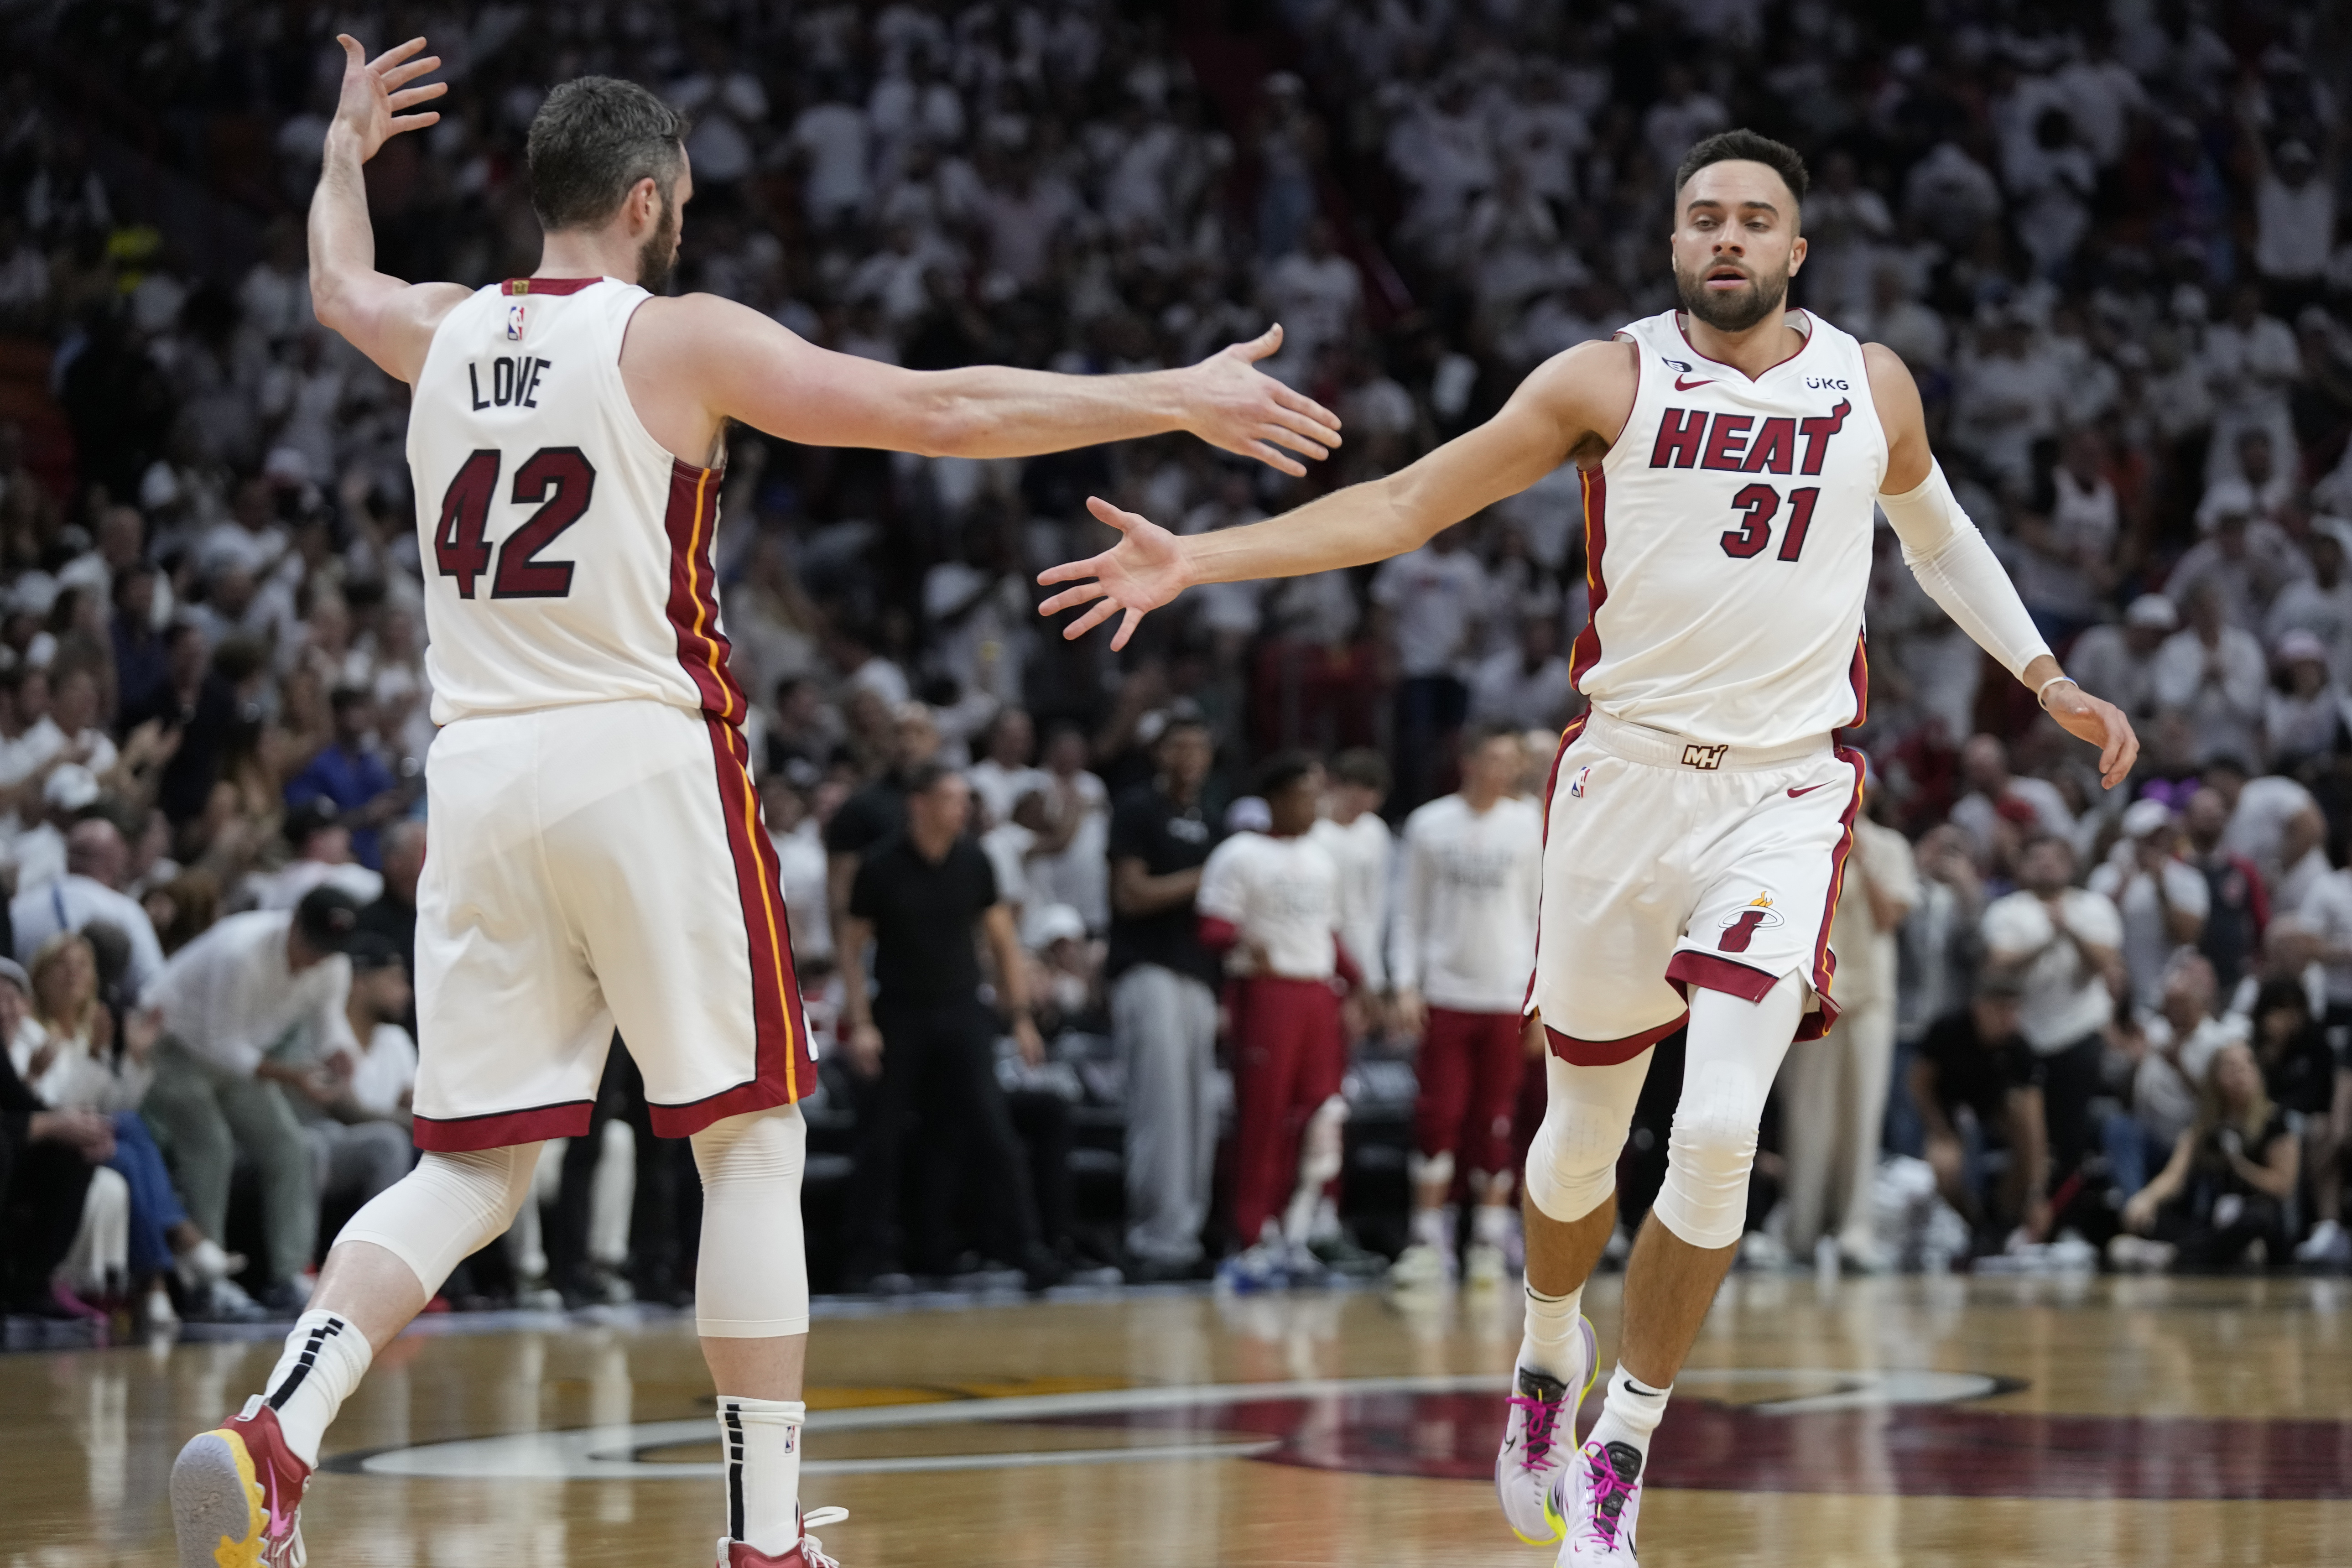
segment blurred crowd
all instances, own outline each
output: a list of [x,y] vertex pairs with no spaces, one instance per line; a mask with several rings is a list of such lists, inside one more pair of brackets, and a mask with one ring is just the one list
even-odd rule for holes
[[[1199,899],[1200,866],[1223,839],[1324,837],[1346,895],[1342,1100],[1370,1106],[1431,1026],[1391,829],[1475,785],[1463,747],[1561,726],[1579,708],[1563,654],[1589,613],[1572,468],[1378,568],[1195,590],[1117,654],[1040,623],[1034,572],[1101,547],[1088,493],[1191,532],[1239,525],[1404,463],[1489,415],[1538,361],[1669,304],[1670,172],[1696,137],[1743,123],[1797,144],[1814,170],[1794,300],[1906,359],[1947,470],[2070,671],[2132,712],[2147,750],[2118,792],[1913,584],[1885,529],[1869,612],[1871,790],[1839,920],[1849,1024],[1794,1054],[1758,1189],[1757,1258],[2027,1268],[2352,1261],[2340,1215],[2352,1040],[2352,301],[2341,21],[2323,8],[2132,0],[2042,6],[1699,0],[1618,8],[1493,0],[1288,0],[1263,9],[998,0],[751,5],[500,5],[445,12],[425,27],[452,89],[438,127],[390,143],[368,176],[384,270],[482,286],[537,265],[521,139],[549,83],[593,71],[645,80],[693,117],[681,286],[734,297],[829,348],[924,369],[992,361],[1093,374],[1187,363],[1281,321],[1276,374],[1343,415],[1346,447],[1299,481],[1177,437],[1013,462],[814,449],[736,431],[719,535],[725,615],[826,1078],[853,1175],[842,1276],[855,1284],[993,1258],[1039,1280],[1106,1266],[1158,1278],[1262,1241],[1234,1220],[1244,1124],[1311,1166],[1339,1124],[1252,1111],[1229,981],[1268,957]],[[0,1134],[10,1304],[44,1312],[282,1310],[299,1298],[320,1231],[403,1167],[409,944],[430,725],[403,390],[311,320],[299,226],[341,63],[326,12],[209,3],[15,7],[0,170],[0,839],[14,889],[0,1007],[12,1065]],[[630,1148],[601,1133],[552,1158],[547,1224],[460,1293],[594,1292],[615,1263],[646,1295],[687,1289],[664,1204],[690,1209],[692,1182],[648,1135],[634,1155],[640,1245],[598,1181]],[[1361,1245],[1513,1249],[1504,1220],[1371,1222],[1347,1199],[1364,1116],[1256,1279],[1370,1266]],[[1126,1215],[1092,1240],[1070,1174],[1101,1121],[1118,1127]],[[1263,767],[1306,752],[1328,829],[1276,831]],[[980,957],[950,973],[904,966],[914,913],[968,921]],[[1505,1206],[1432,1161],[1411,1154],[1413,1213]],[[1540,799],[1549,739],[1515,763],[1495,798]],[[1003,1103],[952,1139],[928,1136],[992,1082]],[[630,1073],[617,1055],[608,1110],[635,1127]],[[378,47],[415,22],[377,12],[360,30]]]

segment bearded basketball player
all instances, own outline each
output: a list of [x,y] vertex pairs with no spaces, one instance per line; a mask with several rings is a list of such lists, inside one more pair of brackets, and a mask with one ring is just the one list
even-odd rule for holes
[[1279,329],[1187,370],[1118,377],[1067,377],[988,367],[921,374],[819,350],[753,310],[712,296],[660,297],[691,189],[681,117],[642,87],[593,77],[556,87],[530,128],[528,163],[545,247],[536,273],[484,289],[406,283],[376,271],[362,166],[393,136],[436,123],[422,38],[370,60],[345,37],[346,69],[310,219],[310,285],[318,318],[414,390],[408,440],[424,561],[436,740],[426,769],[433,846],[418,894],[418,1166],[345,1227],[264,1392],[183,1450],[172,1476],[181,1568],[300,1563],[297,1510],[327,1426],[378,1352],[434,1295],[457,1262],[504,1231],[528,1192],[542,1139],[586,1134],[608,1042],[617,1025],[643,1071],[656,1132],[690,1137],[706,1193],[696,1315],[718,1400],[729,1487],[721,1568],[820,1565],[797,1502],[808,1290],[798,1215],[805,1131],[795,1103],[815,1082],[772,850],[760,819],[713,580],[712,538],[730,419],[802,443],[983,457],[1028,455],[1182,429],[1295,474],[1339,442],[1335,417],[1251,368],[1279,343]]
[[[1402,552],[1573,460],[1581,468],[1591,613],[1570,663],[1591,710],[1564,734],[1549,790],[1538,949],[1528,1004],[1548,1036],[1549,1108],[1525,1171],[1527,1324],[1496,1479],[1507,1521],[1530,1543],[1561,1540],[1559,1563],[1631,1568],[1649,1440],[1740,1237],[1759,1117],[1791,1038],[1819,1036],[1838,1011],[1827,932],[1861,800],[1863,761],[1834,736],[1864,714],[1864,614],[1875,506],[1885,512],[1923,588],[2070,732],[2099,748],[2102,781],[2111,789],[2129,774],[2138,745],[2125,716],[2066,678],[1931,456],[1915,381],[1895,353],[1786,305],[1788,282],[1803,263],[1804,164],[1792,149],[1743,129],[1696,144],[1677,173],[1671,253],[1682,306],[1566,352],[1535,371],[1495,418],[1402,469],[1255,526],[1182,539],[1095,500],[1094,513],[1125,536],[1103,555],[1046,572],[1045,583],[1075,583],[1043,610],[1090,605],[1067,636],[1123,616],[1114,646],[1189,584],[1351,567]],[[1669,1173],[1628,1262],[1620,1353],[1597,1424],[1580,1447],[1574,1415],[1597,1364],[1580,1292],[1615,1224],[1613,1173],[1655,1041],[1686,1026],[1689,1060],[1669,1142]]]

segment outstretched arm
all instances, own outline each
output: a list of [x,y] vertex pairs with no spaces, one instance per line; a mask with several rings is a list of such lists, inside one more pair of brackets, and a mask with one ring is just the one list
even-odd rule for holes
[[1447,527],[1537,482],[1570,457],[1605,453],[1631,412],[1636,374],[1631,344],[1612,342],[1582,344],[1558,356],[1530,376],[1493,419],[1437,448],[1393,475],[1349,487],[1264,523],[1181,538],[1148,520],[1090,497],[1092,514],[1124,535],[1113,548],[1088,560],[1057,566],[1040,574],[1040,584],[1074,584],[1040,606],[1045,616],[1089,604],[1094,606],[1063,630],[1072,639],[1123,612],[1113,648],[1123,647],[1142,616],[1195,584],[1299,575],[1379,561],[1416,548]]
[[320,323],[340,333],[388,374],[412,384],[417,379],[437,322],[469,292],[458,284],[412,285],[375,270],[373,229],[367,208],[362,166],[393,135],[437,124],[438,111],[402,112],[444,94],[447,84],[406,85],[440,66],[438,57],[415,58],[425,46],[419,37],[369,61],[355,38],[337,36],[347,58],[341,99],[324,142],[320,177],[309,216],[310,279],[314,310]]
[[2139,745],[2127,718],[2111,704],[2084,691],[2064,674],[1980,533],[1958,505],[1928,447],[1922,402],[1908,369],[1892,351],[1874,343],[1864,346],[1872,394],[1890,449],[1879,502],[1902,542],[1905,559],[1925,591],[1975,640],[2037,695],[2047,711],[2069,732],[2100,749],[2101,780],[2111,789],[2125,781],[2136,762]]
[[1184,369],[1123,375],[1066,375],[993,365],[920,373],[820,348],[758,312],[714,295],[698,294],[646,300],[633,321],[624,358],[633,390],[642,388],[657,405],[701,406],[712,426],[730,418],[796,443],[980,458],[1028,456],[1182,430],[1297,477],[1307,472],[1297,456],[1321,460],[1340,440],[1338,416],[1255,368],[1283,341],[1280,326]]

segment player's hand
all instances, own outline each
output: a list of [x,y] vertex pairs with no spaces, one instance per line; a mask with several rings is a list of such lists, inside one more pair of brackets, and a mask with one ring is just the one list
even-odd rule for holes
[[341,132],[353,138],[362,162],[367,162],[394,135],[435,125],[440,118],[438,111],[402,112],[446,93],[446,82],[410,88],[406,84],[439,68],[442,60],[436,55],[413,59],[426,45],[421,37],[389,49],[370,62],[361,43],[348,35],[337,35],[347,57],[340,100],[330,132]]
[[1117,614],[1125,613],[1111,645],[1114,650],[1123,649],[1145,613],[1170,602],[1189,584],[1181,542],[1175,535],[1138,514],[1125,511],[1097,497],[1088,498],[1088,509],[1097,520],[1119,531],[1124,537],[1109,550],[1087,560],[1050,568],[1037,576],[1040,584],[1076,584],[1044,602],[1039,613],[1047,616],[1090,603],[1094,606],[1063,630],[1064,638],[1074,640]]
[[2101,749],[2100,772],[2103,785],[2112,790],[2128,778],[2138,754],[2139,743],[2127,717],[2116,706],[2094,696],[2071,681],[2051,689],[2047,710],[2066,731]]
[[1186,428],[1208,443],[1236,454],[1255,458],[1292,477],[1303,477],[1307,468],[1280,447],[1321,461],[1341,443],[1339,417],[1255,368],[1255,362],[1277,352],[1283,339],[1283,329],[1276,323],[1255,341],[1230,346],[1181,374],[1185,379]]

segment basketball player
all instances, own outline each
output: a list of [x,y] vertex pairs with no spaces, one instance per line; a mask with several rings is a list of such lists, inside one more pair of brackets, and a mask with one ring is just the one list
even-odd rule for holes
[[172,1484],[182,1566],[299,1563],[297,1509],[327,1426],[372,1359],[431,1298],[455,1263],[504,1230],[529,1190],[541,1140],[586,1133],[609,1038],[617,1024],[642,1068],[657,1133],[690,1136],[707,1194],[696,1306],[715,1384],[730,1487],[722,1565],[818,1564],[796,1499],[808,1293],[798,1216],[805,1130],[794,1104],[814,1081],[772,846],[761,827],[711,572],[724,430],[730,418],[804,444],[1012,457],[1185,428],[1291,472],[1337,441],[1336,420],[1251,369],[1278,332],[1187,370],[1127,377],[1064,377],[983,367],[926,375],[820,351],[752,310],[711,296],[656,297],[674,262],[690,181],[680,117],[643,88],[594,77],[558,86],[530,126],[530,173],[546,245],[536,274],[487,289],[408,284],[377,272],[361,167],[393,135],[435,123],[421,38],[370,60],[345,37],[347,67],[310,220],[310,284],[318,317],[414,390],[408,443],[426,574],[428,661],[440,733],[426,770],[433,841],[418,893],[418,1167],[361,1211],[342,1234],[263,1394],[183,1449]]
[[1452,1196],[1457,1165],[1475,1205],[1465,1264],[1472,1286],[1496,1288],[1506,1276],[1514,1190],[1513,1126],[1528,1052],[1522,1046],[1528,1026],[1521,1012],[1535,956],[1543,826],[1538,806],[1513,794],[1525,763],[1525,747],[1512,730],[1481,729],[1465,733],[1461,749],[1461,789],[1416,808],[1403,825],[1402,861],[1391,937],[1391,964],[1401,1027],[1417,1037],[1412,1238],[1390,1272],[1391,1284],[1410,1288],[1450,1283],[1456,1274]]
[[[1352,567],[1406,551],[1572,460],[1581,468],[1592,614],[1571,664],[1591,711],[1564,735],[1549,788],[1538,956],[1528,1003],[1547,1031],[1549,1109],[1526,1169],[1527,1326],[1496,1479],[1507,1520],[1525,1539],[1563,1539],[1561,1563],[1631,1565],[1648,1442],[1740,1236],[1759,1118],[1780,1058],[1795,1036],[1817,1037],[1837,1012],[1826,932],[1860,800],[1861,759],[1833,738],[1864,710],[1864,608],[1875,505],[1886,513],[1924,589],[2072,734],[2096,745],[2108,787],[2126,778],[2138,747],[2126,717],[2066,678],[1932,458],[1915,382],[1895,353],[1785,305],[1786,288],[1806,256],[1800,219],[1807,174],[1792,149],[1738,130],[1697,143],[1677,173],[1671,253],[1682,306],[1558,355],[1530,375],[1496,416],[1394,475],[1337,492],[1274,521],[1181,539],[1097,500],[1094,512],[1125,537],[1103,555],[1046,572],[1044,581],[1079,584],[1045,603],[1046,613],[1092,602],[1068,636],[1124,613],[1118,636],[1191,584]],[[1580,1295],[1614,1226],[1613,1171],[1655,1040],[1687,1025],[1688,1066],[1669,1143],[1669,1175],[1629,1259],[1620,1357],[1598,1423],[1570,1465],[1559,1462],[1595,1359]]]

